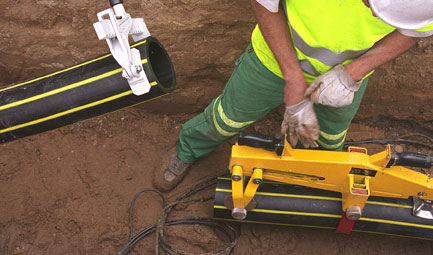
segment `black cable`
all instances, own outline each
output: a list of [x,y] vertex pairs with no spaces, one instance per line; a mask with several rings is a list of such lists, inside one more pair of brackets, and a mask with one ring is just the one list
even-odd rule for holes
[[[192,254],[174,248],[164,239],[163,229],[164,225],[170,226],[184,224],[196,224],[205,225],[217,229],[229,238],[230,244],[225,248],[215,252],[207,253],[200,255],[217,255],[225,253],[233,254],[238,238],[238,234],[233,228],[226,224],[209,218],[188,218],[177,220],[167,220],[169,214],[173,208],[180,203],[185,203],[203,201],[203,199],[183,201],[184,199],[189,197],[216,184],[218,176],[203,181],[194,186],[182,195],[176,198],[173,203],[167,205],[164,195],[159,191],[155,189],[144,189],[138,192],[134,197],[131,204],[129,215],[129,226],[130,230],[128,242],[117,254],[120,255],[126,255],[135,245],[138,242],[150,234],[158,230],[157,237],[157,249],[160,248],[165,254],[170,255],[170,252],[174,252],[178,254]],[[163,215],[156,224],[141,231],[133,238],[133,209],[137,198],[146,191],[151,191],[157,193],[161,198],[163,202]],[[414,133],[394,138],[386,139],[370,139],[357,141],[345,142],[344,145],[346,147],[351,145],[368,144],[379,144],[383,145],[390,144],[401,144],[421,146],[426,147],[433,150],[433,139],[426,135],[418,133]],[[421,137],[429,141],[431,144],[415,140],[405,139],[409,137],[417,137],[415,136]]]
[[128,241],[130,241],[133,237],[133,210],[135,203],[136,199],[143,193],[149,191],[157,193],[161,198],[163,203],[163,208],[165,208],[167,203],[165,198],[163,194],[158,190],[154,189],[144,188],[146,189],[143,189],[136,194],[135,195],[132,200],[130,208],[129,217],[129,227],[130,231]]
[[[168,215],[175,206],[180,203],[185,203],[191,201],[181,201],[191,196],[216,184],[219,176],[215,176],[199,183],[194,186],[182,195],[176,198],[174,202],[166,207],[164,211],[164,215],[158,223],[157,230],[158,230],[157,237],[158,243],[162,250],[167,254],[171,254],[170,251],[176,254],[192,254],[181,250],[174,248],[165,241],[163,227],[166,223],[165,220],[167,219]],[[219,223],[227,229],[227,231],[232,232],[233,238],[229,246],[219,251],[202,254],[200,255],[211,255],[228,254],[233,254],[234,250],[234,246],[236,245],[238,237],[236,231],[225,223]],[[216,222],[215,220],[206,218],[201,218],[209,221]],[[206,225],[203,222],[198,224]]]
[[[199,255],[215,255],[226,254],[230,252],[231,255],[235,246],[238,238],[237,232],[233,228],[226,224],[222,222],[217,221],[210,218],[184,218],[186,219],[171,221],[165,223],[170,226],[176,225],[189,224],[195,224],[204,225],[215,229],[227,236],[230,242],[230,245],[226,247],[214,252],[202,253]],[[165,252],[169,254],[173,252],[176,254],[193,254],[177,249],[171,245],[160,235],[160,248]]]
[[413,137],[416,136],[414,137],[418,136],[423,138],[429,140],[432,145],[433,143],[433,138],[430,137],[424,134],[420,133],[410,133],[410,134],[398,137],[401,138]]
[[[433,150],[433,139],[426,135],[419,133],[413,133],[405,135],[394,138],[386,139],[373,139],[357,141],[347,142],[344,143],[344,147],[346,148],[351,145],[368,144],[379,144],[383,145],[390,144],[402,144],[416,146],[421,146]],[[397,152],[396,161],[392,164],[403,166],[409,166],[421,168],[431,168],[433,161],[433,155],[425,155],[416,153],[404,152]],[[409,139],[408,138],[412,137],[420,137],[428,141],[428,143],[417,140],[413,140]],[[423,172],[428,173],[424,169]]]
[[399,144],[412,145],[425,147],[430,149],[433,150],[433,145],[432,145],[422,142],[414,140],[402,139],[371,139],[367,140],[353,141],[348,141],[344,143],[344,146],[349,146],[363,144],[378,144],[382,145],[391,144]]
[[[344,144],[345,147],[353,145],[366,144],[379,144],[383,145],[390,144],[401,144],[419,146],[425,147],[431,149],[429,150],[433,150],[433,138],[424,134],[418,133],[412,133],[407,135],[399,136],[394,138],[376,139],[371,139],[356,141],[350,141],[352,142],[346,141]],[[410,137],[419,137],[423,138],[429,142],[429,143],[424,142],[416,140],[408,139],[406,139]]]
[[[134,197],[132,201],[129,214],[130,226],[130,236],[126,245],[116,254],[121,255],[125,255],[141,240],[148,235],[157,231],[157,245],[156,249],[160,248],[165,254],[169,255],[173,252],[179,254],[192,254],[176,249],[166,241],[164,237],[163,230],[164,225],[171,226],[185,224],[195,224],[204,225],[216,229],[228,237],[230,244],[224,248],[218,251],[202,254],[203,255],[233,254],[235,245],[236,245],[238,238],[237,231],[225,223],[209,218],[200,218],[190,217],[178,220],[167,220],[169,214],[173,208],[180,203],[185,203],[201,201],[207,201],[211,198],[183,200],[201,191],[209,188],[216,184],[218,176],[216,176],[205,180],[197,184],[182,195],[176,198],[174,202],[168,205],[166,204],[166,200],[163,194],[157,190],[153,189],[144,189],[138,192]],[[146,191],[156,192],[162,199],[163,203],[163,216],[159,219],[157,224],[140,231],[136,236],[132,237],[133,229],[133,209],[137,198]]]

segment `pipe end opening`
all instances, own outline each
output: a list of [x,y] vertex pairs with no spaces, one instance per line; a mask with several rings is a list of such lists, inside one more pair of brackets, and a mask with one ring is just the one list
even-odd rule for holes
[[175,76],[174,68],[172,64],[171,60],[169,56],[161,44],[155,40],[151,40],[148,45],[148,57],[149,65],[159,86],[164,92],[168,93],[173,91],[176,83]]

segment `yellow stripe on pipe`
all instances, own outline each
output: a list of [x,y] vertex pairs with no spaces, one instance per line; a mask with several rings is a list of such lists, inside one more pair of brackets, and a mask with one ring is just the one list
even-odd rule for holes
[[[324,217],[333,218],[341,218],[341,215],[324,214],[316,213],[295,212],[291,211],[283,211],[271,210],[257,209],[253,209],[252,212],[264,213],[277,214],[298,215],[305,216]],[[379,219],[367,218],[362,217],[358,220],[363,221],[365,221],[382,223],[396,225],[407,226],[421,228],[433,229],[433,225],[428,225],[412,223],[395,221]],[[214,208],[219,209],[224,209],[229,210],[227,207],[223,206],[216,206],[215,204]]]
[[394,221],[379,219],[365,218],[361,217],[359,220],[367,221],[372,222],[376,222],[390,224],[406,226],[422,228],[433,229],[433,225],[428,225],[411,223]]
[[[117,95],[116,95],[97,101],[81,106],[72,109],[59,113],[39,119],[29,122],[18,125],[1,130],[0,129],[0,134],[8,132],[29,126],[37,124],[53,119],[67,115],[72,113],[92,107],[126,96],[133,94],[131,90],[130,90]],[[154,87],[157,83],[155,82],[150,85]]]
[[254,221],[244,220],[239,220],[223,218],[218,218],[214,217],[214,219],[219,220],[229,221],[238,222],[252,223],[265,224],[273,225],[286,226],[305,227],[311,228],[328,229],[336,229],[335,227],[317,226],[306,225],[292,224],[281,223],[265,222]]
[[36,120],[22,124],[11,127],[6,129],[0,130],[0,134],[29,126],[33,125],[63,116],[72,113],[91,107],[110,101],[126,96],[132,94],[132,91],[126,91],[126,92],[110,97],[106,98],[102,100],[96,101],[89,104],[78,107],[59,113],[46,117]]
[[[296,215],[309,216],[318,217],[337,218],[341,218],[341,215],[326,214],[318,213],[309,213],[303,212],[283,211],[272,210],[258,209],[253,209],[250,211],[255,212],[262,213],[279,214]],[[223,206],[219,206],[215,205],[214,208],[219,209],[225,209],[229,210],[227,207]]]
[[[255,194],[264,196],[285,197],[292,197],[297,198],[314,199],[327,200],[338,201],[342,201],[342,199],[340,198],[331,197],[317,196],[298,195],[290,194],[272,193],[268,192],[258,192]],[[395,207],[411,209],[413,208],[413,206],[396,204],[388,203],[384,202],[368,201],[365,203],[370,204]],[[217,188],[216,191],[219,192],[225,192],[230,193],[233,191],[229,189],[223,189]]]
[[[111,76],[119,73],[122,72],[123,68],[119,68],[119,69],[114,70],[85,80],[68,85],[48,92],[31,97],[18,101],[8,104],[0,106],[0,111],[3,110],[18,106],[23,104],[31,102],[51,96],[65,91],[85,85]],[[143,59],[142,62],[143,64],[147,63],[147,59]]]
[[[283,226],[307,227],[309,228],[328,229],[336,229],[336,227],[315,226],[308,225],[290,224],[284,223],[264,222],[255,221],[243,220],[241,221],[233,219],[221,218],[216,218],[216,217],[213,219],[228,221],[239,222],[252,223],[265,224]],[[421,237],[409,236],[394,234],[379,232],[370,231],[358,230],[353,229],[352,232],[368,233],[377,234],[400,237],[411,238],[425,240],[433,240],[432,238],[425,238]]]
[[286,197],[302,198],[311,199],[329,200],[336,201],[340,201],[343,199],[339,198],[332,197],[314,196],[301,195],[287,194],[266,193],[264,192],[258,192],[255,194],[266,196]]
[[270,210],[258,209],[253,209],[252,212],[266,213],[277,214],[297,215],[306,216],[320,217],[335,218],[341,218],[341,215],[324,214],[318,213],[309,213],[301,212],[283,211]]
[[369,204],[379,205],[388,206],[398,207],[402,208],[413,209],[413,206],[405,205],[395,204],[383,202],[369,201],[366,202]]
[[[63,73],[67,71],[72,70],[85,65],[104,59],[113,55],[111,53],[100,57],[71,67],[48,75],[44,76],[25,82],[1,89],[0,88],[0,92],[8,90],[21,86],[34,82],[53,76],[58,74]],[[131,48],[146,43],[146,39],[145,41],[140,42],[131,46]]]
[[[256,192],[257,195],[269,196],[280,197],[289,197],[298,198],[315,199],[326,200],[341,201],[341,198],[340,198],[318,196],[297,195],[291,194],[272,193],[264,192]],[[216,191],[219,192],[226,192],[231,193],[232,191],[228,189],[221,189],[217,188]]]

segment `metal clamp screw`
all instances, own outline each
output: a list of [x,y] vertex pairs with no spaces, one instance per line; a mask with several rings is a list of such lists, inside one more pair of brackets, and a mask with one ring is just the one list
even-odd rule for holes
[[253,181],[254,184],[259,184],[259,185],[263,183],[263,179],[261,178],[254,178]]
[[142,66],[140,65],[136,65],[135,68],[135,70],[137,74],[141,72],[142,70]]
[[358,220],[362,215],[362,211],[360,207],[356,206],[351,206],[346,209],[346,217],[350,220]]
[[232,213],[232,217],[235,219],[240,220],[244,220],[246,218],[247,214],[247,210],[244,208],[233,208]]
[[239,181],[243,178],[241,176],[236,174],[237,175],[232,175],[231,177],[233,181]]

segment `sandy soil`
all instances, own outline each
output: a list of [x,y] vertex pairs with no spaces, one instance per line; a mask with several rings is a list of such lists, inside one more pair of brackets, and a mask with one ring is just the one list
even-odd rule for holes
[[[158,168],[176,141],[181,124],[201,111],[222,90],[236,59],[248,44],[251,31],[255,23],[248,0],[234,1],[222,0],[217,3],[209,0],[196,1],[188,0],[128,0],[126,6],[134,17],[144,17],[151,32],[163,43],[173,60],[177,73],[178,89],[170,95],[155,101],[35,136],[0,145],[0,254],[115,254],[128,239],[128,212],[131,199],[142,188],[151,187],[152,170]],[[0,87],[34,77],[40,76],[105,53],[107,49],[105,43],[98,41],[91,25],[96,19],[96,13],[108,7],[104,1],[2,0],[0,6]],[[433,80],[433,39],[424,39],[406,54],[380,68],[372,79],[360,110],[348,134],[348,140],[389,137],[417,132],[433,136],[432,86]],[[357,233],[342,235],[325,230],[246,224],[232,224],[241,233],[235,254],[433,254],[433,245],[427,241]],[[180,187],[167,195],[171,200],[200,180],[226,172],[231,144],[225,143],[216,152],[197,163]],[[216,248],[223,243],[208,229],[194,226],[170,228],[167,233],[172,243],[189,251],[202,252]],[[155,195],[145,194],[137,201],[135,216],[136,230],[154,224],[161,213],[161,203]],[[197,216],[212,217],[212,200],[185,206],[174,212],[174,217]],[[277,128],[281,120],[280,108],[251,127],[250,131],[266,133]],[[154,240],[152,236],[139,243],[134,250],[134,254],[154,254]],[[210,197],[214,191],[208,190],[199,196]],[[371,151],[380,149],[372,146]]]

